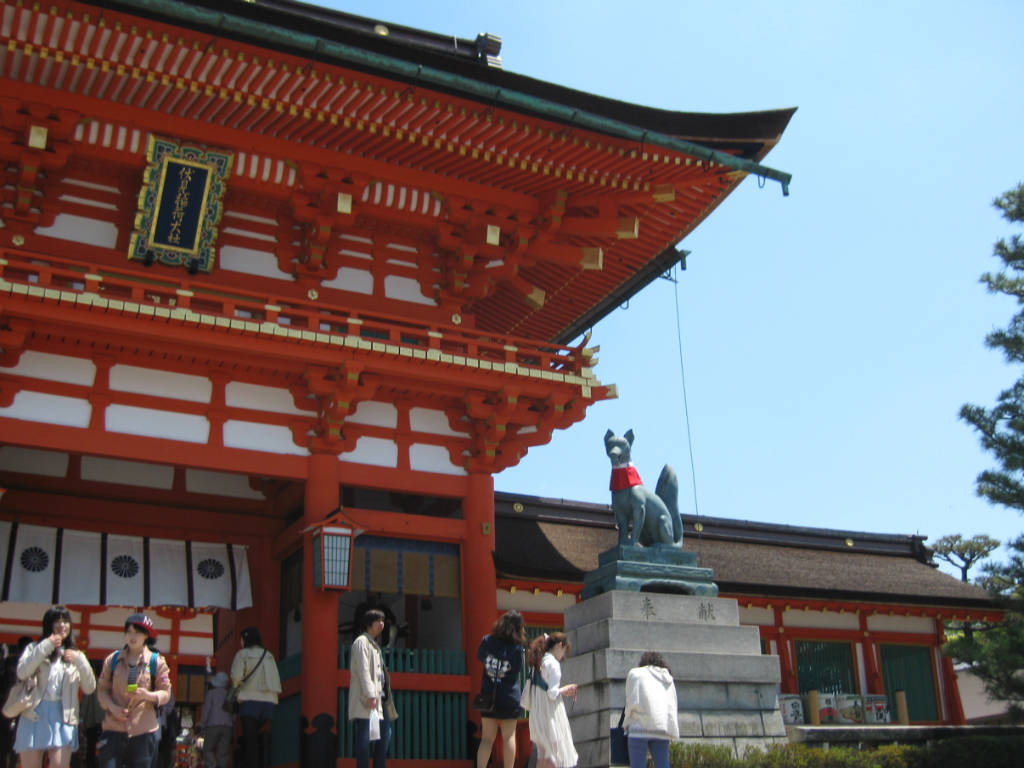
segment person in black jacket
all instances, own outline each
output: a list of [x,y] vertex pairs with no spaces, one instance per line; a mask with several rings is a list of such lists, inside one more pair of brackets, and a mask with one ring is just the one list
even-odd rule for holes
[[484,674],[481,687],[481,696],[490,700],[490,708],[481,710],[481,740],[477,754],[477,768],[486,768],[499,727],[502,735],[504,768],[513,768],[516,751],[516,722],[524,715],[520,703],[521,689],[520,680],[523,663],[524,646],[526,641],[522,616],[517,610],[510,610],[496,621],[491,633],[482,638],[477,654],[484,666]]

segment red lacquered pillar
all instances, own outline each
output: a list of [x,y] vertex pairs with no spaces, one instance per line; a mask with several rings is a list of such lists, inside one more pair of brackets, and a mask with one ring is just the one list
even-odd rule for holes
[[[497,614],[496,573],[493,558],[495,539],[494,523],[495,519],[493,479],[490,474],[476,472],[469,475],[463,509],[466,526],[466,537],[462,549],[462,594],[465,646],[467,666],[471,681],[470,700],[479,689],[482,677],[482,667],[476,659],[476,653],[481,637],[490,632]],[[477,713],[470,711],[471,718],[478,721]]]
[[[335,682],[338,665],[338,594],[331,590],[321,590],[313,587],[313,538],[311,530],[303,534],[302,646],[302,714],[306,721],[307,733],[311,731],[316,715],[327,714],[336,729],[338,714],[338,692]],[[309,527],[321,522],[339,507],[339,472],[337,455],[316,452],[309,459],[309,472],[304,495],[304,527]]]

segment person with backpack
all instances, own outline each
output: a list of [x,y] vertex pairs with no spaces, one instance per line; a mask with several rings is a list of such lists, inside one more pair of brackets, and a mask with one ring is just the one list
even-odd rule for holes
[[147,641],[155,641],[158,633],[149,616],[137,612],[125,620],[125,646],[107,656],[104,661],[97,688],[98,699],[105,713],[99,743],[99,768],[150,768],[157,750],[160,734],[158,710],[172,699],[169,669],[163,657],[148,647]]

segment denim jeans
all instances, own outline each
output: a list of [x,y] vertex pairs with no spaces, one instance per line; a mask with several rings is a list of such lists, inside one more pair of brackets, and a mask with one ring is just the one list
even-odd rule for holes
[[150,768],[159,743],[160,731],[136,735],[130,737],[125,733],[107,730],[101,733],[98,743],[98,768]]
[[[261,752],[261,741],[263,725],[272,719],[275,705],[269,702],[247,700],[239,702],[239,717],[242,728],[243,760],[242,768],[263,768],[260,764]],[[269,765],[269,739],[262,739],[262,765]]]
[[669,741],[665,739],[660,739],[629,735],[627,742],[628,746],[630,768],[645,768],[648,748],[655,768],[669,768]]
[[369,719],[353,719],[355,731],[354,736],[354,748],[356,760],[356,768],[369,768],[371,752],[373,757],[373,768],[385,768],[386,755],[391,737],[391,722],[383,717],[380,722],[380,740],[373,742],[369,742]]

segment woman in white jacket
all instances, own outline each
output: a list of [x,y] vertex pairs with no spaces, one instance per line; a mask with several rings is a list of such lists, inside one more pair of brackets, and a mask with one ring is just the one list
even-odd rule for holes
[[661,655],[655,652],[647,652],[642,655],[639,666],[628,671],[626,683],[626,702],[624,724],[628,737],[628,749],[631,768],[645,768],[648,751],[651,755],[655,768],[669,768],[669,741],[679,737],[677,696],[671,672]]
[[65,606],[54,606],[45,612],[42,623],[42,635],[38,642],[27,645],[18,661],[17,676],[20,681],[35,677],[34,707],[24,712],[19,719],[14,749],[20,754],[22,768],[42,768],[44,753],[49,757],[50,768],[68,768],[72,754],[78,747],[79,690],[88,694],[96,689],[95,675],[85,654],[75,648],[70,613]]
[[275,658],[263,645],[258,627],[247,627],[241,631],[241,648],[233,658],[230,674],[233,686],[239,686],[238,700],[238,714],[242,725],[243,763],[244,768],[258,768],[261,741],[265,755],[269,754],[269,746],[262,726],[271,719],[282,688]]

